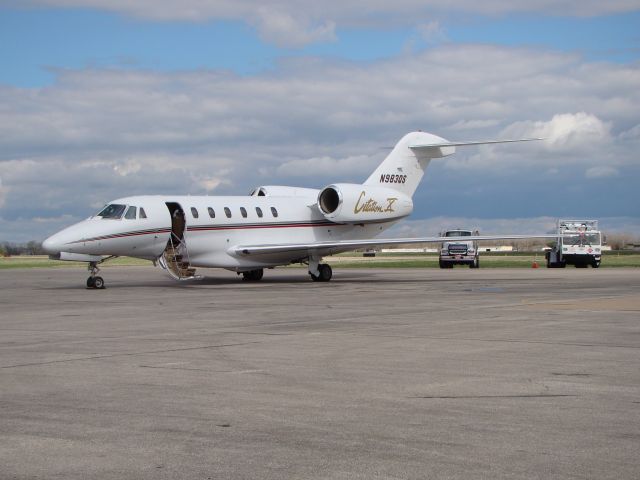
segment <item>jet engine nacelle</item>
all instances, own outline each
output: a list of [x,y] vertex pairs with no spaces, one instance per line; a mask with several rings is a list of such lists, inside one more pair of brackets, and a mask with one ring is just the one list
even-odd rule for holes
[[322,189],[318,195],[317,206],[327,219],[337,223],[352,223],[356,224],[382,222],[398,219],[409,215],[413,209],[413,203],[410,197],[396,190],[387,187],[352,184],[333,184]]

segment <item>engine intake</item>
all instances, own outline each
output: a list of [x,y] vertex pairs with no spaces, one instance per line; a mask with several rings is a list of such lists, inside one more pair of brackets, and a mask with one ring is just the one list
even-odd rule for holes
[[318,198],[318,204],[320,209],[325,215],[334,213],[337,210],[341,203],[341,198],[340,193],[335,187],[331,186],[321,191]]
[[322,214],[328,219],[337,223],[350,223],[357,224],[383,222],[401,218],[410,214],[413,208],[413,203],[410,197],[397,190],[387,187],[352,184],[334,184],[326,187],[319,192],[317,199],[317,205]]

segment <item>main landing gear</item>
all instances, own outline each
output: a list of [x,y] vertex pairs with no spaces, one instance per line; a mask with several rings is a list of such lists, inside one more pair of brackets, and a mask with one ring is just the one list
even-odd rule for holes
[[327,264],[320,264],[321,259],[317,257],[310,257],[308,262],[309,268],[309,274],[311,278],[314,282],[327,282],[331,280],[332,276],[332,271],[331,267]]
[[242,272],[243,277],[243,281],[260,281],[263,277],[263,269],[257,269],[253,270]]
[[327,264],[319,264],[318,267],[318,275],[314,275],[313,273],[310,273],[312,280],[316,282],[327,282],[331,280],[332,276],[332,268]]

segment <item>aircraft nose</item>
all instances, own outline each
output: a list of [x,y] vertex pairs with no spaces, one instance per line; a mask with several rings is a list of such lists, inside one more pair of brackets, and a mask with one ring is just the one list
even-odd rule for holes
[[62,243],[58,234],[54,234],[43,241],[42,247],[46,253],[51,254],[57,254],[61,252]]

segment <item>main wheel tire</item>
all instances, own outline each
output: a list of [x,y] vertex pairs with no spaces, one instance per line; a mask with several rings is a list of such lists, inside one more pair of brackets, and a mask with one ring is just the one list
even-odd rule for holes
[[95,288],[95,277],[88,277],[86,283],[86,287],[89,288]]
[[323,264],[318,266],[320,281],[327,282],[331,280],[332,276],[332,268],[327,264]]
[[246,271],[248,272],[243,272],[243,280],[246,281],[258,281],[262,279],[263,277],[263,273],[264,273],[263,269],[255,269],[257,270]]
[[104,287],[104,281],[102,277],[98,276],[97,276],[93,278],[94,282],[94,288],[99,289],[103,289]]

